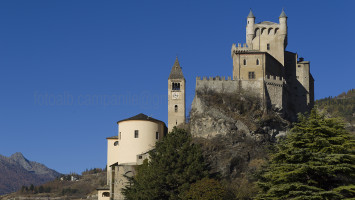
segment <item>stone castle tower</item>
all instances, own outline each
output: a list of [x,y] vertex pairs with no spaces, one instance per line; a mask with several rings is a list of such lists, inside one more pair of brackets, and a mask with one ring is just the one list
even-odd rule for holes
[[[298,57],[297,53],[291,52],[286,50],[288,42],[288,34],[287,17],[283,9],[280,15],[278,23],[267,21],[256,23],[254,14],[250,11],[246,21],[246,44],[232,44],[231,55],[233,62],[233,76],[228,78],[222,77],[206,78],[196,77],[196,91],[202,89],[207,88],[216,92],[220,92],[235,93],[240,90],[254,93],[259,96],[266,110],[274,109],[280,111],[290,120],[296,120],[296,113],[309,111],[313,107],[314,101],[314,79],[310,72],[310,62]],[[194,100],[192,108],[196,108],[196,101]]]
[[171,71],[168,80],[168,132],[172,131],[173,127],[183,123],[185,123],[185,113],[186,109],[185,96],[185,84],[186,82],[182,72],[182,67],[181,69],[179,62],[177,57]]

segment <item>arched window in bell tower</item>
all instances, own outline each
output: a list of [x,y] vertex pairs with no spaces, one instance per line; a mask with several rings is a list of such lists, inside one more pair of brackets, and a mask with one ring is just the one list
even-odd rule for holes
[[259,59],[256,60],[256,65],[257,65],[261,64],[259,63]]
[[174,83],[173,81],[172,86],[172,90],[180,90],[180,83]]
[[174,109],[175,107],[175,112],[178,112],[178,105],[175,105]]
[[243,60],[243,65],[246,65],[247,63],[246,59]]

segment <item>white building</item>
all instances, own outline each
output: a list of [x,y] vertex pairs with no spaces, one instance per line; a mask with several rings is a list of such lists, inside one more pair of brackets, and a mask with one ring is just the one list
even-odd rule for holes
[[127,182],[125,176],[133,176],[135,173],[134,166],[141,164],[144,159],[148,158],[148,152],[155,147],[155,143],[166,135],[167,129],[164,122],[150,117],[141,113],[133,117],[118,121],[118,134],[115,136],[107,138],[107,187],[98,189],[98,199],[101,200],[115,199],[113,200],[124,199],[121,193],[122,188],[124,188]]

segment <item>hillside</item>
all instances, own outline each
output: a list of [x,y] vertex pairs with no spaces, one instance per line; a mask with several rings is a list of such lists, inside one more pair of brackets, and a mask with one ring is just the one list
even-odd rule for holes
[[1,196],[0,195],[0,199],[5,200],[20,199],[24,200],[29,199],[33,200],[36,199],[48,199],[46,200],[54,199],[58,200],[61,199],[65,200],[66,199],[70,200],[77,199],[97,199],[97,193],[96,189],[106,185],[106,172],[101,169],[94,169],[81,173],[84,175],[71,174],[73,175],[62,175],[61,177],[41,185],[32,187],[32,186],[23,187],[17,192]]
[[211,174],[218,174],[226,183],[228,188],[232,191],[236,191],[235,195],[243,199],[251,198],[253,194],[257,192],[253,175],[266,161],[268,154],[268,147],[274,143],[280,135],[284,135],[290,127],[290,122],[283,119],[280,113],[272,111],[265,113],[262,108],[261,101],[253,95],[246,92],[241,92],[236,94],[224,93],[217,93],[212,91],[202,90],[198,90],[196,94],[190,114],[190,120],[189,127],[195,142],[201,144],[204,156],[209,164]]
[[336,117],[340,117],[343,118],[346,123],[346,126],[350,131],[355,132],[355,89],[351,89],[350,91],[344,92],[339,95],[335,97],[329,97],[317,100],[316,99],[315,105],[321,110],[332,116]]
[[16,191],[20,189],[24,185],[28,185],[32,184],[37,185],[42,184],[51,180],[52,180],[61,175],[61,174],[53,170],[48,168],[44,165],[36,162],[27,160],[22,154],[18,152],[8,157],[0,155],[0,195]]

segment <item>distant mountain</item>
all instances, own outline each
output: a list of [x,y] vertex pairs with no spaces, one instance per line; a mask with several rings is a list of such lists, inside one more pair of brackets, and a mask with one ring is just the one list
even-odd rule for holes
[[61,175],[61,174],[53,170],[48,168],[44,165],[39,163],[27,160],[21,153],[18,152],[8,157],[0,155],[0,195],[12,192],[19,190],[21,186],[25,185],[29,186],[31,184],[37,185],[42,184],[48,181],[52,180]]

